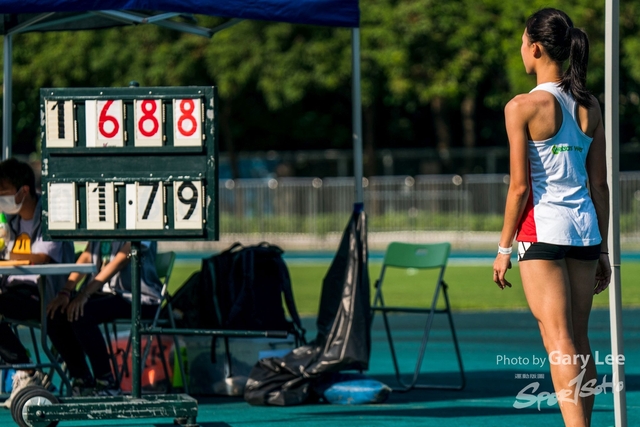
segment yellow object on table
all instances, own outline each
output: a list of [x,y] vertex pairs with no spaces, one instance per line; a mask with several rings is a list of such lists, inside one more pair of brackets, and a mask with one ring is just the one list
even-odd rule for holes
[[0,260],[0,266],[12,266],[27,265],[31,264],[29,260]]

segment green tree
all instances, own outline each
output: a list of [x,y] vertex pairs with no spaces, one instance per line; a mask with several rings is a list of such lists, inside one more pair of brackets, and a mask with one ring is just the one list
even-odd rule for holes
[[[255,21],[244,21],[215,35],[212,40],[148,25],[92,31],[20,34],[14,37],[14,152],[28,154],[39,137],[39,87],[124,86],[134,79],[146,86],[213,85],[219,87],[221,148],[235,158],[240,151],[262,149],[350,148],[351,144],[351,30]],[[444,155],[451,146],[505,145],[502,107],[513,95],[531,90],[536,80],[525,74],[519,52],[525,20],[534,11],[549,4],[545,1],[516,2],[499,0],[372,0],[361,3],[362,87],[367,175],[375,174],[376,149],[406,145],[439,148]],[[640,8],[640,0],[628,0],[621,5],[621,140],[636,138],[640,125],[635,118],[640,110],[640,35],[636,18]],[[604,3],[587,0],[560,0],[554,6],[563,9],[590,35],[591,48],[588,86],[601,100],[604,92]],[[225,21],[221,18],[198,16],[198,25],[213,27]],[[450,164],[450,171],[469,171],[473,166]]]

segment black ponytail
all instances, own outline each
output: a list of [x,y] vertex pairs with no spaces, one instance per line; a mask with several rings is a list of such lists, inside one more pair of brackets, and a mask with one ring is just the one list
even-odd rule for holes
[[560,86],[563,91],[571,93],[580,106],[589,107],[592,102],[591,94],[586,89],[587,68],[589,52],[589,42],[587,36],[582,30],[573,27],[573,23],[567,14],[554,8],[545,8],[535,13],[527,20],[526,31],[530,42],[540,43],[545,49],[550,58],[555,61],[562,63],[568,59],[569,64],[560,82]]
[[586,88],[587,71],[587,67],[589,52],[589,44],[587,36],[582,30],[575,28],[570,28],[570,50],[569,65],[562,78],[560,86],[565,91],[570,91],[578,103],[583,106],[588,107],[591,105],[591,97]]

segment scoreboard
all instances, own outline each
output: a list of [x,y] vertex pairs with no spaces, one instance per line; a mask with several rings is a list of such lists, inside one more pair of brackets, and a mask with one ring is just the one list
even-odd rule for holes
[[130,240],[218,240],[218,218],[217,93],[215,87],[133,87],[129,88],[70,88],[40,89],[42,137],[42,224],[44,237],[53,240],[88,240],[107,239]]

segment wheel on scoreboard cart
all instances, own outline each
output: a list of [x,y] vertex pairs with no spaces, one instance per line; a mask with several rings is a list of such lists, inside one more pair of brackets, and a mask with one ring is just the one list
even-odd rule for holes
[[25,394],[26,393],[35,388],[41,388],[38,386],[28,386],[24,388],[17,392],[13,398],[10,408],[10,412],[12,416],[12,419],[17,423],[18,415],[17,417],[16,409],[18,406],[18,400],[20,400]]
[[[26,421],[27,408],[32,405],[50,405],[60,403],[56,396],[41,386],[28,386],[18,392],[14,398],[11,405],[11,414],[15,422],[21,427],[32,427],[34,426]],[[49,427],[56,427],[59,421],[53,421],[46,426]]]

